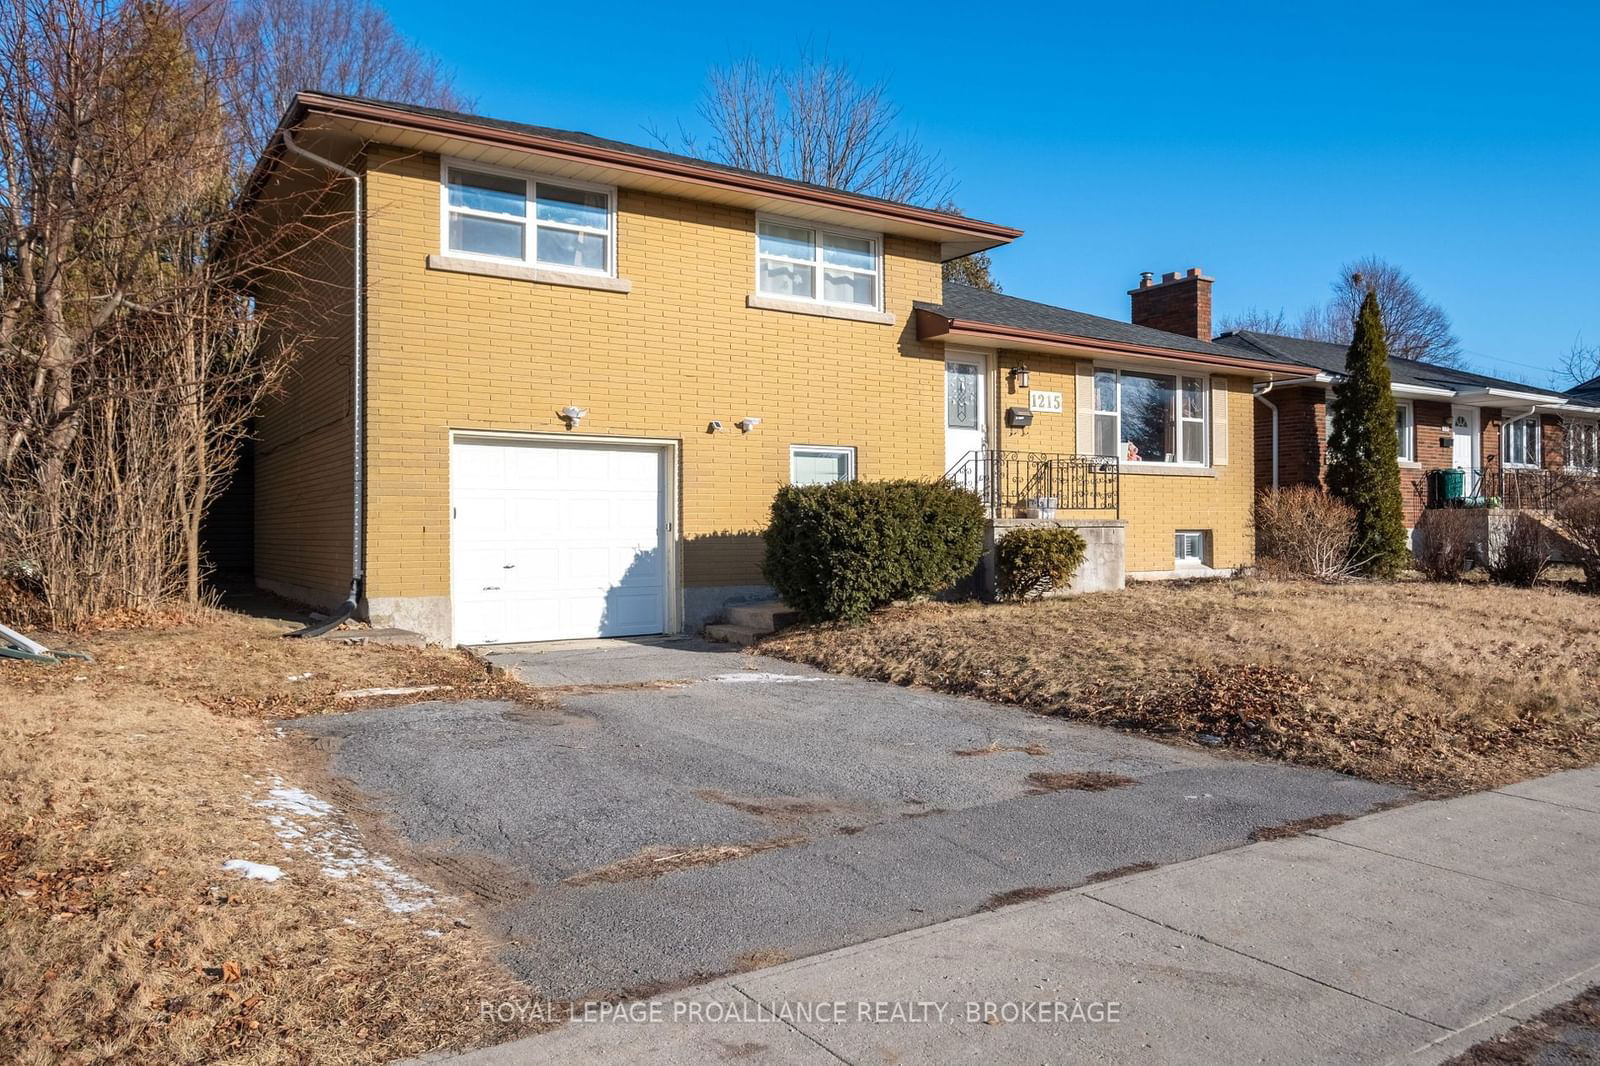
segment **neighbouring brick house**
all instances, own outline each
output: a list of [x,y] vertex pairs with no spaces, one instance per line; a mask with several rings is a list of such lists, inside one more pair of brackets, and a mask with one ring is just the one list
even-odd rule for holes
[[[1414,528],[1427,504],[1426,476],[1429,470],[1454,467],[1466,471],[1466,496],[1498,499],[1504,507],[1539,507],[1546,503],[1555,475],[1591,475],[1600,470],[1600,395],[1579,394],[1588,385],[1567,393],[1405,359],[1391,358],[1389,364],[1397,413],[1403,503],[1407,528]],[[1256,488],[1324,484],[1333,385],[1342,378],[1348,346],[1239,330],[1216,338],[1219,345],[1317,367],[1315,374],[1279,380],[1256,391],[1259,404],[1255,416]]]

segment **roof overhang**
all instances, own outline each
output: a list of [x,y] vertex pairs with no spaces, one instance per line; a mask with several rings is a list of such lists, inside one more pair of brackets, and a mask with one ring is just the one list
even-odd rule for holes
[[[347,140],[353,149],[368,142],[521,169],[534,169],[544,174],[719,203],[750,210],[778,213],[791,218],[871,230],[939,244],[944,261],[1001,246],[1021,236],[1022,230],[911,205],[895,203],[683,159],[664,157],[473,122],[466,117],[419,113],[379,103],[304,92],[298,94],[280,126],[336,141]],[[281,152],[281,137],[275,136],[257,168],[255,180],[259,184]]]
[[1465,405],[1476,406],[1488,406],[1501,403],[1562,406],[1567,402],[1558,394],[1489,387],[1455,393],[1455,402]]
[[1455,399],[1458,394],[1453,390],[1442,387],[1407,384],[1391,384],[1391,390],[1394,395],[1409,398],[1424,398]]
[[1308,371],[1314,374],[1315,368],[1298,365],[1264,361],[1218,353],[1212,354],[1110,341],[1102,339],[1043,332],[996,324],[951,318],[929,308],[917,307],[914,315],[918,340],[1022,351],[1035,351],[1048,354],[1109,355],[1155,362],[1196,364],[1246,372],[1257,378],[1305,377]]

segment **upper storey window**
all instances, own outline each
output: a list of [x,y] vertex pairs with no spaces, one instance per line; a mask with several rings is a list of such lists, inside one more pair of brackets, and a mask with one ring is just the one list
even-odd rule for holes
[[881,306],[881,242],[873,236],[807,227],[799,224],[763,219],[758,221],[757,260],[757,287],[760,294],[777,298],[814,301],[823,304],[872,309]]
[[444,167],[444,249],[448,253],[578,272],[611,275],[614,271],[615,192],[608,188],[545,180],[512,172],[448,163]]

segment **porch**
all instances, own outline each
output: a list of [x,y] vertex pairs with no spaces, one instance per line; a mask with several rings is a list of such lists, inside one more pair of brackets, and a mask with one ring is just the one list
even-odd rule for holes
[[[1425,508],[1452,507],[1503,509],[1511,511],[1551,512],[1566,497],[1576,492],[1600,490],[1600,471],[1568,468],[1505,467],[1492,458],[1485,466],[1470,469],[1459,467],[1428,467],[1412,487],[1423,499]],[[1452,472],[1459,475],[1459,489],[1453,486]]]
[[1118,458],[1075,454],[993,450],[969,451],[945,473],[944,478],[979,495],[990,519],[1055,519],[1059,514],[1120,518],[1120,471]]

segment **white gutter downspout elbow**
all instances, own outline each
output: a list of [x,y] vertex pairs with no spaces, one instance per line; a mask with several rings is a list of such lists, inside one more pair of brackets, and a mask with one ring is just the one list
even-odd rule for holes
[[356,613],[364,594],[365,569],[364,564],[365,429],[364,408],[365,376],[365,309],[364,264],[365,254],[364,183],[358,171],[308,150],[296,143],[290,130],[286,128],[282,131],[283,146],[290,152],[350,180],[353,188],[353,286],[352,367],[353,491],[352,578],[348,597],[330,619],[287,635],[295,637],[317,636],[332,629]]
[[1271,410],[1271,465],[1272,469],[1271,484],[1275,491],[1279,486],[1279,410],[1276,404],[1266,398],[1276,382],[1269,378],[1264,387],[1257,385],[1252,390],[1255,398]]

